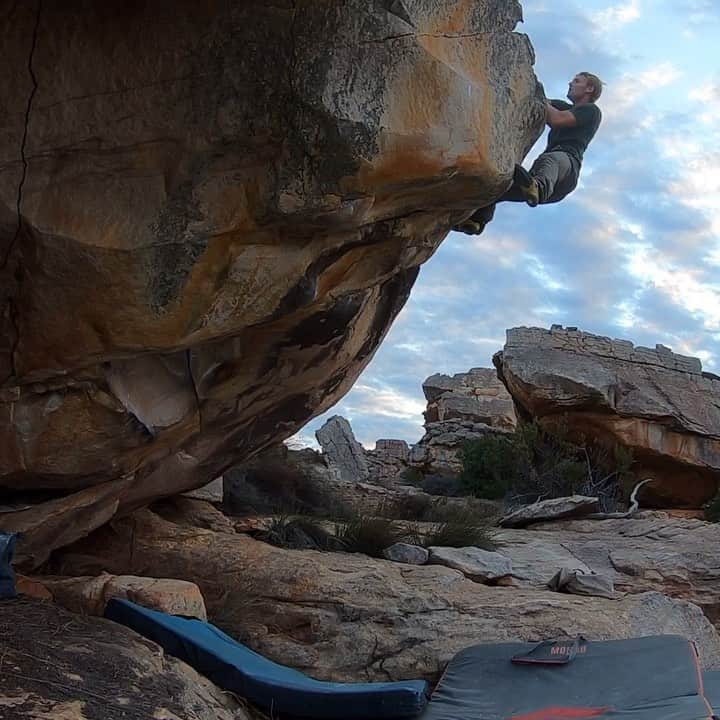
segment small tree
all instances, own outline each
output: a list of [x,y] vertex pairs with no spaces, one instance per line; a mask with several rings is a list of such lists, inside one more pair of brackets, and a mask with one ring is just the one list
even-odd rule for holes
[[522,449],[512,436],[498,435],[488,435],[476,440],[467,442],[460,453],[463,466],[461,480],[470,492],[478,497],[489,499],[500,499],[506,496],[509,490],[518,483],[527,458],[522,456]]

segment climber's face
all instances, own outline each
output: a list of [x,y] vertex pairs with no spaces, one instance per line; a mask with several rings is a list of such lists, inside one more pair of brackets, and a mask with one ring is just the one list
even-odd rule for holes
[[573,103],[584,98],[586,94],[591,93],[593,88],[588,78],[578,74],[570,81],[567,96]]

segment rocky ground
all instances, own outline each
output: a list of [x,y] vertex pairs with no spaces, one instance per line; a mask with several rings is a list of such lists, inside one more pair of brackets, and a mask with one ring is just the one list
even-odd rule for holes
[[[440,565],[414,566],[347,553],[287,550],[261,542],[237,531],[220,516],[208,530],[212,508],[203,508],[205,528],[197,527],[198,507],[193,515],[177,511],[172,522],[147,509],[114,523],[57,555],[54,570],[63,575],[92,575],[103,569],[119,574],[156,576],[168,575],[197,583],[204,595],[210,619],[263,653],[319,677],[339,680],[425,677],[436,680],[449,656],[470,643],[519,639],[527,640],[582,634],[592,638],[621,638],[646,634],[679,633],[697,641],[705,667],[720,667],[720,640],[712,624],[720,590],[715,590],[713,559],[720,547],[717,527],[697,521],[654,519],[568,522],[524,530],[498,531],[499,551],[512,561],[511,586],[491,586],[466,578],[461,571]],[[549,591],[544,585],[562,568],[609,573],[617,588],[613,598],[585,597]]]
[[246,720],[259,717],[229,694],[220,690],[185,664],[167,655],[157,646],[124,627],[113,622],[69,612],[51,603],[28,598],[2,602],[0,609],[0,717],[9,720],[24,718],[38,720]]

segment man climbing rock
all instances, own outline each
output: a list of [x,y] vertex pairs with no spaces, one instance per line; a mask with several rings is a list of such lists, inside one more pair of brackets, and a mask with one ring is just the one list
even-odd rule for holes
[[[578,182],[580,170],[585,150],[596,133],[601,121],[601,111],[595,103],[602,93],[602,82],[596,75],[586,72],[580,72],[571,80],[567,96],[571,103],[560,100],[546,100],[545,120],[550,129],[546,150],[535,160],[529,172],[519,164],[515,166],[512,185],[497,202],[508,201],[525,202],[532,207],[539,205],[558,202],[574,190]],[[468,220],[453,228],[470,234],[479,234],[494,214],[494,204],[478,210]]]

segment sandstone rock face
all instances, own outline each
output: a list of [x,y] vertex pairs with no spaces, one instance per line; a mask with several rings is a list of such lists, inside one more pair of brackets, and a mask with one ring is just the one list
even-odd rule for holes
[[197,586],[193,583],[181,580],[164,579],[130,576],[114,576],[107,573],[94,577],[76,577],[72,578],[52,577],[39,577],[35,580],[46,589],[54,601],[67,609],[81,614],[103,616],[106,604],[112,598],[126,599],[146,607],[171,614],[175,614],[207,620],[207,614],[203,598]]
[[464,444],[493,432],[510,432],[515,428],[516,420],[512,399],[494,369],[475,368],[467,372],[452,376],[437,374],[426,379],[423,384],[423,391],[428,402],[425,414],[425,435],[410,451],[409,464],[426,475],[457,475],[462,469],[460,454]]
[[617,444],[631,449],[637,464],[635,470],[641,479],[654,478],[654,482],[642,488],[639,496],[640,504],[699,506],[713,496],[720,480],[720,378],[703,372],[699,360],[679,355],[662,346],[652,349],[634,346],[629,342],[553,327],[550,331],[536,328],[515,328],[507,331],[507,344],[494,360],[511,395],[525,414],[539,419],[541,423],[551,426],[567,414],[569,431],[612,445]]
[[[204,595],[210,618],[233,635],[270,657],[321,678],[349,681],[426,677],[436,680],[452,654],[471,643],[584,635],[589,638],[606,639],[676,632],[696,641],[704,667],[720,666],[720,638],[697,606],[652,592],[609,599],[572,596],[533,588],[488,587],[465,579],[460,572],[438,565],[414,566],[376,560],[356,554],[282,550],[237,534],[216,532],[172,524],[143,509],[127,519],[119,519],[56,556],[57,569],[64,574],[97,572],[103,566],[114,573],[157,574],[158,570],[198,583]],[[537,533],[525,531],[505,531],[532,536]]]
[[301,511],[310,512],[330,506],[336,501],[336,493],[343,497],[354,498],[355,483],[349,483],[341,479],[339,469],[329,464],[325,455],[309,448],[294,451],[281,443],[257,455],[250,460],[231,469],[224,474],[224,491],[225,505],[234,512],[245,514],[268,513],[284,511],[296,512]]
[[423,391],[428,402],[425,418],[426,423],[443,422],[449,420],[469,421],[495,427],[512,430],[516,425],[516,418],[512,398],[498,377],[495,369],[475,368],[468,372],[450,376],[437,374],[427,378],[423,384]]
[[[430,1],[422,3],[310,0],[289,3],[103,2],[60,1],[42,4],[2,3],[4,49],[0,85],[6,103],[0,126],[0,489],[11,489],[28,503],[61,502],[39,513],[54,520],[49,549],[152,500],[202,486],[254,452],[291,434],[342,397],[368,362],[407,297],[420,265],[433,253],[451,226],[502,193],[513,170],[543,129],[543,98],[532,69],[533,53],[526,37],[513,31],[522,14],[516,0]],[[26,526],[25,543],[42,524],[35,516],[12,521],[2,514],[0,523]]]
[[317,430],[316,436],[329,465],[337,469],[341,479],[347,482],[362,482],[368,478],[369,470],[364,448],[356,439],[349,423],[346,419],[340,416],[333,416],[324,423],[322,427]]
[[248,720],[261,717],[238,703],[230,694],[223,692],[187,665],[162,652],[158,646],[121,625],[97,618],[77,615],[50,603],[27,599],[4,602],[0,616],[0,655],[3,659],[2,678],[0,682],[0,717],[16,720],[106,720],[117,718],[151,718],[167,720]]
[[365,451],[369,472],[369,479],[373,482],[385,485],[391,485],[402,480],[402,473],[407,470],[410,453],[410,448],[405,441],[394,439],[378,439],[373,450]]

